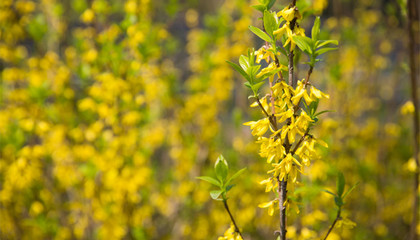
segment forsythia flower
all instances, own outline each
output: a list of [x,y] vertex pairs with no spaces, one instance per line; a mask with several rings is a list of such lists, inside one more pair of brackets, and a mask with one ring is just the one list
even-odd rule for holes
[[337,223],[337,228],[343,227],[350,228],[348,229],[354,228],[357,224],[349,219],[347,218],[342,218],[344,219],[340,219]]
[[252,130],[252,135],[261,136],[265,134],[269,127],[270,123],[268,118],[265,118],[258,121],[252,121],[244,123],[244,125],[250,126],[250,127]]
[[302,17],[300,13],[297,9],[296,7],[288,8],[290,7],[285,7],[285,8],[277,13],[277,16],[282,17],[288,22],[292,21],[295,17],[298,19],[302,19]]
[[229,229],[225,230],[227,231],[225,232],[223,237],[219,237],[218,240],[242,240],[241,236],[236,232],[235,233],[235,229],[234,225],[231,225]]
[[414,113],[415,108],[413,102],[411,101],[407,101],[401,108],[401,113],[404,115],[406,115]]
[[266,190],[264,191],[269,192],[272,190],[276,190],[274,189],[276,188],[278,184],[277,185],[277,181],[275,181],[271,178],[267,179],[266,179],[260,182],[261,185],[266,185]]
[[274,59],[275,57],[273,52],[269,50],[272,50],[272,48],[268,49],[264,46],[262,47],[256,51],[255,50],[256,62],[257,63],[259,64],[263,58],[267,63],[270,62],[270,59]]
[[[297,175],[297,171],[301,172],[302,166],[302,164],[295,158],[289,153],[286,156],[280,163],[274,163],[271,165],[275,168],[272,170],[268,171],[268,173],[275,173],[272,175],[277,176],[279,176],[279,179],[282,180],[288,175],[286,174],[290,174],[293,181],[293,183],[296,179],[295,178]],[[297,169],[296,165],[300,167],[300,169]]]
[[279,208],[278,204],[278,200],[274,200],[269,202],[263,203],[258,205],[258,207],[263,208],[268,208],[268,213],[271,217],[272,216],[275,210]]

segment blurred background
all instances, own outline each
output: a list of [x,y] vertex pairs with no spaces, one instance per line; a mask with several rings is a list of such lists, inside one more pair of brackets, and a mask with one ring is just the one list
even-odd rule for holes
[[[249,25],[261,27],[260,13],[249,6],[258,2],[249,0],[211,1],[187,0],[61,0],[1,0],[0,9],[0,239],[218,239],[231,224],[222,203],[212,200],[209,195],[210,185],[194,178],[201,175],[213,175],[213,165],[218,155],[223,153],[233,171],[247,167],[247,171],[236,180],[236,186],[230,192],[230,207],[246,239],[274,239],[274,232],[278,227],[278,213],[271,217],[258,204],[274,199],[275,193],[264,193],[265,187],[257,183],[265,178],[270,167],[258,154],[259,148],[248,127],[241,124],[261,117],[260,112],[249,106],[248,93],[239,74],[235,73],[225,61],[235,61],[250,48],[259,48],[263,43],[247,29]],[[315,16],[321,16],[321,39],[334,39],[340,42],[338,51],[327,54],[315,69],[311,78],[314,85],[331,96],[329,100],[321,102],[321,108],[334,111],[322,116],[314,134],[328,143],[329,149],[320,147],[321,159],[314,159],[296,189],[295,198],[301,213],[290,210],[288,218],[288,238],[293,239],[318,239],[324,236],[335,216],[334,199],[321,189],[334,189],[337,171],[343,172],[349,186],[361,182],[348,198],[342,214],[358,225],[344,224],[334,230],[328,239],[403,239],[407,237],[412,216],[413,174],[416,170],[413,158],[412,104],[408,103],[410,96],[406,2],[402,0],[297,0],[298,9],[305,14],[302,24],[309,35]],[[278,11],[288,5],[290,1],[278,0],[272,9]],[[308,65],[298,65],[298,79],[304,78]]]

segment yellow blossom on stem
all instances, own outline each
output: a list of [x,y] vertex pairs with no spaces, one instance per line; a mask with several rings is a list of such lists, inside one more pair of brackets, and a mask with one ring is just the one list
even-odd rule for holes
[[268,49],[264,46],[262,47],[256,51],[255,50],[256,62],[257,63],[259,64],[263,58],[267,63],[271,62],[269,61],[275,58],[275,57],[274,53],[271,51],[269,51],[273,49],[271,48]]
[[219,237],[218,240],[242,240],[241,236],[236,232],[235,233],[235,228],[233,224],[231,224],[230,228],[226,230],[223,237]]
[[274,191],[277,187],[278,184],[277,181],[273,180],[273,178],[270,178],[266,179],[260,182],[259,184],[264,185],[266,185],[266,189],[265,192],[270,192],[272,190]]
[[269,119],[267,118],[265,118],[258,121],[253,121],[247,122],[242,125],[245,125],[250,126],[250,127],[252,131],[252,135],[257,136],[261,136],[265,134],[269,127],[270,123]]
[[263,208],[268,208],[268,213],[271,217],[272,216],[275,210],[279,208],[278,204],[278,200],[272,200],[272,201],[264,203],[258,205],[258,207]]

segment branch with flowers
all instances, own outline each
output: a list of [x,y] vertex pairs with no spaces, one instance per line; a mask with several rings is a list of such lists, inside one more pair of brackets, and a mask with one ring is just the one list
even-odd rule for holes
[[[320,29],[320,18],[316,17],[311,32],[311,38],[307,37],[304,29],[300,26],[302,19],[302,15],[296,5],[296,0],[279,12],[270,11],[276,0],[259,0],[260,4],[252,6],[263,14],[262,20],[263,28],[249,26],[250,31],[266,42],[258,50],[250,49],[247,55],[240,55],[239,64],[227,61],[247,81],[243,84],[253,92],[248,98],[254,100],[251,106],[261,109],[262,119],[243,123],[252,130],[251,134],[256,137],[256,141],[260,146],[259,154],[273,168],[267,172],[269,176],[259,184],[265,185],[265,192],[277,192],[277,198],[259,205],[260,208],[267,208],[270,216],[279,210],[279,230],[274,232],[279,234],[278,239],[285,240],[287,232],[286,214],[289,208],[294,204],[288,193],[292,194],[300,176],[304,171],[304,167],[310,165],[311,161],[320,157],[315,147],[317,145],[328,147],[326,143],[312,134],[311,130],[316,126],[319,116],[329,111],[318,111],[320,100],[329,99],[329,95],[316,88],[310,78],[316,63],[320,61],[319,56],[330,51],[337,49],[338,41],[334,40],[318,40]],[[301,51],[308,56],[309,61],[305,62],[309,67],[305,78],[295,82],[294,59],[295,51]],[[343,204],[342,197],[345,182],[340,180],[338,194],[332,194],[339,200],[337,217],[329,229],[326,238],[340,219],[341,208]],[[226,208],[234,225],[234,232],[239,232],[235,222],[227,207]],[[268,83],[268,89],[262,87]],[[222,193],[223,202],[225,198]]]

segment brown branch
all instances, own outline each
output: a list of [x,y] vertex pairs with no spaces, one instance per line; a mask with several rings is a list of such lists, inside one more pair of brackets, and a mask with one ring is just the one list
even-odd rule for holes
[[294,68],[293,63],[293,59],[294,55],[293,50],[288,54],[289,60],[288,67],[289,75],[288,84],[293,87],[294,86],[293,75]]
[[242,239],[244,239],[241,232],[240,231],[236,223],[232,214],[231,213],[227,203],[227,200],[223,200],[224,206],[230,217],[232,222],[233,223],[235,228],[235,232],[239,234]]
[[338,220],[342,217],[340,216],[341,212],[341,209],[340,207],[337,213],[337,215],[334,221],[328,231],[324,239],[325,240],[326,240],[329,235],[333,229]]
[[[278,186],[279,184],[278,192],[279,198],[280,218],[280,230],[278,231],[280,235],[280,239],[282,240],[286,240],[286,232],[287,234],[286,225],[286,206],[284,206],[287,196],[287,180],[283,179],[284,180],[280,180],[279,176],[277,176]],[[287,175],[285,178],[287,179]]]
[[271,117],[270,116],[263,106],[262,105],[258,96],[256,96],[256,99],[257,103],[267,117]]
[[418,39],[419,34],[416,27],[419,23],[419,18],[418,9],[416,4],[416,0],[409,0],[407,4],[408,18],[409,50],[410,69],[411,91],[412,99],[414,106],[413,122],[414,126],[414,137],[413,141],[414,147],[414,157],[417,169],[414,175],[413,200],[413,216],[411,224],[409,240],[418,240],[418,235],[416,232],[416,228],[418,224],[419,202],[418,187],[419,189],[419,169],[420,165],[419,160],[420,133],[419,126],[420,126],[419,119],[419,110],[417,90],[417,67],[418,65],[416,56],[417,52],[416,45],[416,35]]

